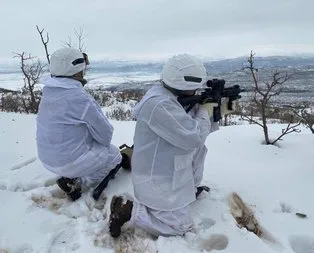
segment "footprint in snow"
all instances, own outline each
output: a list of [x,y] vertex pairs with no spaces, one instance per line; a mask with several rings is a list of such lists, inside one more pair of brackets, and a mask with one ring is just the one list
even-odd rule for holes
[[289,204],[284,202],[280,202],[279,205],[281,205],[277,208],[273,210],[273,212],[278,213],[291,213],[295,212],[295,209]]
[[292,249],[295,253],[314,253],[314,237],[307,235],[293,235],[289,237],[289,243]]
[[223,234],[212,234],[209,236],[205,238],[204,237],[199,235],[200,234],[192,234],[194,235],[189,234],[191,235],[186,235],[185,239],[188,243],[188,244],[191,249],[195,249],[201,251],[201,252],[215,250],[222,250],[226,249],[229,243],[229,240],[227,236]]
[[13,253],[30,253],[34,252],[33,249],[34,248],[30,245],[28,244],[24,244],[18,247],[18,248],[13,251]]
[[47,253],[51,253],[70,252],[74,252],[78,250],[80,248],[79,237],[80,236],[78,232],[74,227],[75,226],[71,225],[69,226],[61,229],[54,234],[52,236],[49,245],[48,243]]
[[123,228],[123,232],[120,237],[115,239],[110,236],[109,232],[107,227],[103,229],[94,235],[94,245],[97,247],[109,248],[113,248],[114,252],[125,253],[143,253],[141,252],[150,253],[154,253],[158,252],[157,250],[156,241],[155,243],[156,238],[148,234],[144,231],[140,229],[132,227]]
[[195,230],[198,234],[205,230],[208,230],[209,229],[216,224],[216,221],[210,218],[202,218],[198,223],[195,228]]
[[228,245],[229,241],[227,236],[223,234],[212,234],[204,238],[205,237],[200,235],[204,234],[204,231],[208,230],[216,224],[216,220],[209,218],[202,218],[198,223],[196,226],[195,230],[196,234],[193,233],[186,235],[185,239],[188,243],[190,248],[199,250],[203,252],[204,250],[208,251],[215,250],[224,250]]
[[227,236],[223,234],[212,234],[210,237],[200,242],[200,246],[201,250],[211,251],[212,250],[223,250],[226,248],[227,248],[229,241]]

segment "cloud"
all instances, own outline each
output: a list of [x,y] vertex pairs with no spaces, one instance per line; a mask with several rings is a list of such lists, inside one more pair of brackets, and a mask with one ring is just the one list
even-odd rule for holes
[[12,0],[1,3],[0,18],[0,29],[6,34],[1,38],[0,58],[11,57],[11,51],[27,51],[39,56],[44,54],[35,26],[37,24],[49,32],[51,39],[49,46],[51,52],[61,46],[61,42],[67,39],[74,29],[82,28],[86,35],[86,44],[90,55],[115,57],[132,56],[140,57],[168,55],[180,52],[188,52],[209,57],[231,57],[245,54],[256,47],[261,53],[273,54],[280,53],[306,52],[313,53],[314,29],[314,16],[312,12],[314,5],[313,0],[266,0],[262,1],[242,0],[132,0],[83,0],[31,0],[25,1]]

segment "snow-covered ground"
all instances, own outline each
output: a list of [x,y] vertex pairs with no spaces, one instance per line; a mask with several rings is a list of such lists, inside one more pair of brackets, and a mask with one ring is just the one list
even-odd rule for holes
[[[125,234],[114,241],[108,233],[108,208],[112,194],[127,193],[133,195],[129,172],[121,171],[105,190],[101,199],[96,203],[91,197],[91,191],[86,192],[80,200],[73,203],[67,200],[55,184],[56,176],[45,170],[37,159],[35,140],[35,115],[25,115],[9,113],[0,113],[0,244],[0,253],[23,253],[98,252],[132,252],[185,253],[202,252],[215,242],[214,248],[225,253],[253,253],[279,252],[314,253],[314,136],[306,129],[288,136],[280,143],[280,147],[262,145],[262,131],[258,126],[248,125],[224,127],[209,136],[206,142],[208,149],[204,181],[211,189],[210,193],[202,193],[202,197],[193,204],[192,212],[196,230],[183,237],[161,237],[157,239],[151,238],[143,232],[126,227]],[[230,212],[227,199],[231,192],[237,192],[250,206],[263,227],[277,240],[274,244],[264,241],[245,229],[238,227]],[[136,122],[125,122],[111,121],[115,128],[113,143],[119,145],[125,143],[131,145]],[[281,132],[282,125],[270,125],[271,135],[276,135]],[[294,214],[298,212],[306,214],[307,218],[303,219]]]
[[20,90],[24,85],[23,78],[22,74],[16,73],[0,73],[0,88],[3,88],[13,90]]
[[[135,83],[135,84],[148,81],[154,81],[160,79],[160,74],[156,73],[140,72],[141,71],[133,72],[109,72],[111,73],[91,71],[87,73],[86,77],[88,81],[87,88],[94,88],[115,86],[126,83]],[[23,77],[21,73],[14,72],[14,73],[0,73],[0,88],[10,89],[11,90],[20,90],[24,86]]]
[[105,87],[116,86],[120,84],[127,83],[140,83],[142,82],[158,80],[161,76],[158,74],[138,72],[133,72],[129,73],[127,72],[123,73],[119,72],[117,73],[91,73],[87,75],[88,84],[87,87],[92,88]]

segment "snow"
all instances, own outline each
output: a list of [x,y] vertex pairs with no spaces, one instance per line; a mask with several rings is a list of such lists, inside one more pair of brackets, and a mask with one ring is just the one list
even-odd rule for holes
[[[157,80],[161,77],[158,73],[140,72],[139,71],[135,72],[108,72],[110,73],[92,71],[88,72],[86,77],[88,81],[87,87],[94,88],[116,86],[120,84],[129,83],[139,83],[147,81],[152,81]],[[22,74],[17,72],[1,73],[0,71],[0,88],[3,88],[13,90],[20,90],[24,86]]]
[[[260,127],[253,125],[247,125],[223,127],[218,131],[210,135],[207,140],[208,153],[204,173],[204,181],[212,190],[208,193],[202,193],[201,198],[192,205],[192,213],[196,229],[183,237],[166,237],[152,238],[144,232],[127,226],[123,234],[119,239],[113,240],[108,233],[108,210],[111,197],[115,194],[133,194],[130,173],[126,171],[120,171],[114,180],[110,182],[100,200],[96,202],[91,198],[91,189],[87,190],[77,202],[70,202],[58,188],[55,183],[56,176],[44,169],[37,158],[35,138],[35,115],[26,115],[10,113],[0,113],[0,198],[3,202],[0,206],[0,252],[20,253],[43,252],[51,253],[64,252],[105,252],[185,253],[202,252],[213,248],[212,252],[235,253],[263,253],[267,252],[314,253],[314,204],[313,200],[314,184],[314,135],[302,127],[301,133],[294,133],[285,137],[277,146],[262,146],[263,137]],[[275,241],[263,240],[244,228],[239,228],[230,212],[227,199],[231,192],[237,192],[241,197],[253,210],[261,225]],[[111,121],[115,129],[113,140],[114,145],[132,144],[135,122]],[[275,124],[270,126],[270,134],[274,137],[280,133],[283,125]],[[299,212],[308,216],[303,219],[294,214]]]
[[139,72],[131,72],[133,73],[125,72],[120,72],[116,73],[92,73],[86,76],[88,81],[87,87],[92,88],[105,87],[116,86],[120,84],[127,83],[134,83],[136,84],[140,82],[151,81],[158,80],[160,77],[160,75],[156,73],[156,74],[151,73]]
[[17,90],[21,89],[24,85],[23,78],[22,74],[12,72],[14,73],[0,73],[0,88],[3,88],[11,90]]

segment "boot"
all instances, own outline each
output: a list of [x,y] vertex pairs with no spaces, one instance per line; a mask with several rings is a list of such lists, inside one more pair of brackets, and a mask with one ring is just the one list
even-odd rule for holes
[[81,183],[79,178],[75,178],[71,179],[71,178],[62,177],[58,179],[57,179],[56,183],[66,194],[72,201],[75,201],[81,197]]
[[206,186],[199,186],[198,188],[197,186],[197,191],[195,195],[196,195],[196,197],[197,199],[199,195],[204,191],[209,192],[210,190],[210,188]]
[[110,207],[111,211],[109,223],[109,229],[111,236],[115,238],[120,236],[121,232],[121,228],[125,223],[131,219],[131,217],[133,206],[133,202],[129,200],[128,199],[126,203],[123,203],[123,198],[120,196],[114,196],[112,199]]
[[130,148],[128,145],[124,144],[120,146],[120,152],[122,156],[121,167],[122,167],[126,170],[131,170],[131,161],[133,149],[133,144]]
[[121,207],[123,204],[123,198],[120,196],[113,196],[110,206],[110,212],[113,213],[117,212]]

